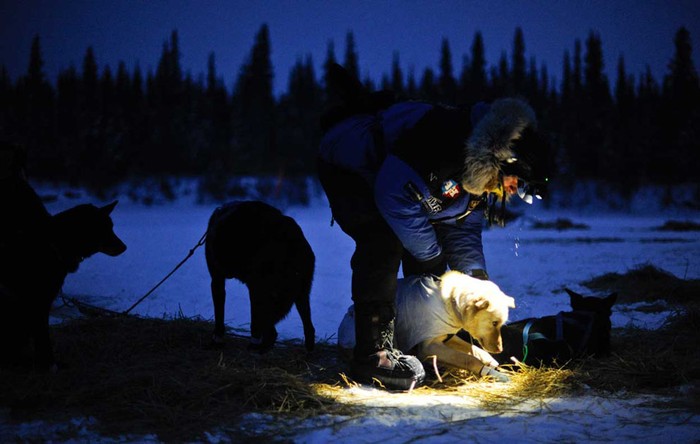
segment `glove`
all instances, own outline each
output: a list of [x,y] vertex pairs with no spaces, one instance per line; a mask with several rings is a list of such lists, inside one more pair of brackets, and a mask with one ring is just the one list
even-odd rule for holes
[[417,263],[417,267],[419,270],[418,274],[428,274],[436,276],[442,276],[446,271],[447,266],[446,261],[445,255],[441,253],[434,258],[427,261]]
[[495,369],[495,368],[484,365],[480,372],[481,377],[488,376],[494,378],[498,382],[506,383],[510,382],[510,378],[505,374]]
[[441,276],[447,269],[445,256],[442,252],[437,256],[427,261],[418,261],[411,255],[406,252],[402,259],[403,277],[415,275],[428,275]]
[[470,272],[471,277],[482,280],[488,280],[489,278],[487,272],[483,269],[472,269]]

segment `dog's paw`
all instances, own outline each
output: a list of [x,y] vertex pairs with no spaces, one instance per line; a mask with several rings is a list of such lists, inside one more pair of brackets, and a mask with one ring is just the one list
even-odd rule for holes
[[213,333],[211,337],[211,342],[212,344],[223,345],[224,343],[224,336],[223,334]]
[[306,352],[311,352],[314,350],[315,346],[315,341],[314,337],[310,337],[312,338],[306,338],[305,341],[305,349],[308,351]]
[[276,333],[273,335],[268,335],[261,338],[251,337],[250,341],[247,348],[249,351],[261,354],[267,353],[269,351],[273,348],[277,337]]
[[481,370],[480,375],[483,377],[491,377],[497,382],[505,383],[510,382],[510,377],[504,373],[501,372],[491,367],[485,365]]
[[224,348],[225,344],[224,338],[225,337],[214,334],[211,337],[209,342],[204,344],[204,348],[207,349],[217,350],[221,350]]

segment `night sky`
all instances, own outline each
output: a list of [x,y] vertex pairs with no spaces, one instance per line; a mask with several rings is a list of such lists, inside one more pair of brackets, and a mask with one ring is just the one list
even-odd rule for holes
[[520,25],[524,34],[527,58],[536,57],[538,68],[545,62],[550,75],[560,80],[563,54],[567,48],[573,53],[575,38],[583,43],[592,29],[602,38],[606,72],[612,84],[615,78],[618,56],[624,55],[628,74],[640,75],[648,63],[657,81],[665,74],[674,50],[673,37],[679,26],[686,26],[693,40],[693,57],[697,68],[700,61],[700,0],[613,0],[443,1],[267,0],[198,1],[130,0],[0,0],[0,64],[4,65],[13,80],[26,72],[32,37],[39,33],[47,77],[54,82],[58,72],[72,65],[80,69],[87,46],[92,46],[101,69],[107,64],[115,71],[119,60],[125,61],[130,72],[138,64],[144,73],[155,69],[164,43],[175,28],[179,32],[182,68],[196,77],[205,74],[209,52],[215,52],[218,73],[230,89],[262,23],[268,23],[270,32],[276,92],[286,91],[290,67],[299,58],[311,54],[319,77],[329,41],[333,40],[337,59],[342,62],[345,52],[345,38],[348,31],[353,31],[362,74],[379,82],[382,74],[390,71],[393,52],[398,51],[404,76],[413,68],[417,82],[428,65],[437,70],[442,39],[448,38],[452,52],[454,76],[458,77],[464,55],[468,54],[476,31],[483,33],[488,64],[495,65],[504,50],[510,56],[515,28]]

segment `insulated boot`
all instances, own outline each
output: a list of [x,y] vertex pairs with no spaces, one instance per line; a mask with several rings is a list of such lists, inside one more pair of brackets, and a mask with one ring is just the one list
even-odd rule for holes
[[388,389],[401,390],[408,390],[421,384],[425,377],[425,372],[421,363],[415,356],[405,355],[400,351],[393,348],[394,320],[394,309],[390,306],[366,309],[356,304],[355,323],[356,342],[351,363],[351,375],[358,382],[368,384],[377,384]]

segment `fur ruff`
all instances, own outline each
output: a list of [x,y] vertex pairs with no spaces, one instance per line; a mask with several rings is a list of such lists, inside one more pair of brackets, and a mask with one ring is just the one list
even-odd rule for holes
[[462,186],[468,193],[479,195],[485,192],[501,193],[499,177],[500,164],[515,156],[512,148],[513,142],[519,138],[526,127],[536,127],[536,118],[533,109],[521,99],[505,98],[494,101],[489,111],[476,126],[465,144],[466,157],[462,180]]

